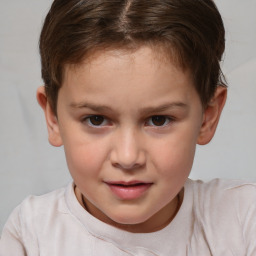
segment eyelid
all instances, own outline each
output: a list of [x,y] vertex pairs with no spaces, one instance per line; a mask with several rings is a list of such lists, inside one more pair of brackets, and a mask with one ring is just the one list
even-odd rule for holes
[[[105,128],[108,126],[112,126],[112,124],[109,118],[105,117],[104,115],[96,114],[92,114],[84,116],[83,116],[80,121],[90,128],[97,128],[95,129]],[[176,119],[172,116],[164,115],[158,114],[160,115],[153,115],[147,118],[145,122],[145,125],[149,127],[156,128],[156,129],[158,128],[160,129],[168,126]],[[163,117],[166,119],[164,124],[162,125],[156,125],[152,123],[150,125],[150,120],[154,117]],[[94,117],[98,116],[96,117],[101,117],[104,119],[102,123],[103,124],[96,125],[92,124],[90,120],[90,118]]]
[[149,117],[146,122],[146,124],[148,124],[150,119],[152,119],[154,117],[162,117],[166,118],[166,122],[168,119],[168,123],[163,125],[158,126],[153,124],[151,125],[146,125],[148,126],[156,128],[162,128],[167,126],[172,122],[176,119],[175,118],[171,116],[165,115],[154,115],[150,117]]
[[108,126],[109,125],[103,124],[98,125],[94,125],[90,122],[90,118],[92,117],[99,116],[97,117],[102,117],[104,119],[103,123],[110,123],[110,121],[104,116],[102,115],[92,114],[90,115],[84,116],[81,120],[82,123],[86,123],[87,125],[88,126],[93,128],[97,128],[97,129]]

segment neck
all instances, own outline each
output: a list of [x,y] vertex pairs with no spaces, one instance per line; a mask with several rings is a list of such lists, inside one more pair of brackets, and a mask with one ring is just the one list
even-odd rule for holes
[[75,194],[79,202],[84,209],[96,218],[105,223],[126,231],[134,233],[146,233],[155,232],[160,230],[164,228],[174,219],[178,212],[182,203],[183,199],[184,189],[182,189],[170,203],[164,207],[159,211],[144,222],[137,224],[125,224],[117,223],[107,216],[86,199],[77,187],[75,185]]

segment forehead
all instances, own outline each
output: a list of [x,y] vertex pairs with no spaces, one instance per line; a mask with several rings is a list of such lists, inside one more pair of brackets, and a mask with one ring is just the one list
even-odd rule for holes
[[60,92],[64,90],[66,91],[67,100],[75,102],[82,102],[86,99],[91,98],[90,101],[94,100],[113,104],[119,100],[119,103],[132,104],[139,107],[153,101],[157,104],[163,102],[178,100],[180,102],[185,101],[192,96],[196,94],[190,72],[182,69],[170,60],[163,52],[155,50],[149,47],[142,47],[134,51],[120,50],[97,51],[78,65],[67,65],[65,71],[64,82]]
[[66,64],[64,67],[64,82],[70,74],[74,74],[78,75],[86,71],[88,72],[90,71],[106,69],[112,70],[115,69],[119,70],[122,69],[128,72],[137,70],[142,73],[141,67],[150,68],[156,71],[164,67],[171,68],[173,73],[175,71],[180,73],[181,75],[183,72],[185,77],[191,76],[191,82],[192,78],[189,68],[184,66],[174,49],[171,48],[169,49],[160,44],[152,44],[148,45],[144,45],[131,47],[125,47],[117,48],[111,47],[105,48],[101,48],[88,52],[84,57],[81,62],[73,64]]
[[149,42],[143,43],[139,43],[120,45],[113,45],[99,46],[89,50],[84,55],[79,61],[72,64],[68,64],[64,65],[64,71],[69,70],[75,71],[75,70],[80,68],[86,64],[88,67],[92,64],[94,65],[98,62],[106,61],[112,58],[124,57],[128,60],[127,56],[129,56],[131,61],[133,61],[135,56],[141,55],[145,58],[149,59],[149,57],[157,64],[161,64],[165,65],[170,63],[178,69],[182,70],[184,72],[189,72],[189,66],[184,63],[184,60],[171,44],[167,44],[156,42]]

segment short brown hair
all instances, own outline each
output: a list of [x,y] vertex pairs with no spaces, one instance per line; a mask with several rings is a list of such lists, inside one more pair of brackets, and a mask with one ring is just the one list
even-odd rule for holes
[[225,80],[221,72],[220,63],[225,46],[225,32],[220,13],[212,0],[55,0],[52,5],[44,23],[40,38],[40,49],[42,68],[42,75],[45,85],[47,97],[54,112],[57,113],[56,107],[57,105],[58,91],[62,84],[64,65],[69,64],[80,64],[86,55],[94,50],[111,47],[127,48],[132,47],[138,47],[143,44],[160,45],[172,54],[174,52],[180,66],[184,68],[189,68],[193,76],[196,89],[204,107],[210,101],[218,85],[225,86]]

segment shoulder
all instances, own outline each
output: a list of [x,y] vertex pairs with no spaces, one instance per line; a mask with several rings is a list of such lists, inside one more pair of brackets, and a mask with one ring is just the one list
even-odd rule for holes
[[25,250],[31,252],[35,255],[37,255],[38,247],[38,242],[37,235],[53,223],[55,218],[61,212],[67,212],[67,208],[65,205],[65,188],[62,188],[40,196],[29,196],[19,205],[14,209],[6,223],[3,230],[0,242],[0,254],[4,251],[13,252],[13,255],[22,255],[21,252]]
[[207,182],[205,182],[201,180],[188,180],[188,182],[189,186],[193,187],[193,189],[200,191],[210,192],[227,191],[244,191],[248,190],[252,191],[256,190],[256,182],[250,182],[241,180],[229,179],[231,180],[225,179],[214,179]]
[[[22,229],[22,226],[26,227],[30,224],[37,223],[39,219],[42,221],[50,215],[56,214],[56,212],[63,211],[68,211],[65,202],[65,194],[66,188],[61,188],[56,190],[55,190],[46,194],[38,196],[31,195],[26,198],[14,209],[7,222],[7,223],[19,223]],[[37,221],[34,221],[36,217]]]
[[[198,227],[204,230],[205,234],[209,236],[211,241],[221,245],[225,240],[225,244],[236,251],[242,250],[243,247],[247,252],[256,250],[254,242],[256,234],[256,183],[237,180],[228,180],[216,179],[208,182],[196,181],[188,181],[188,185],[193,192],[193,211]],[[232,234],[232,236],[227,236],[227,234]]]
[[39,196],[31,195],[26,198],[18,207],[22,211],[29,211],[30,213],[34,212],[43,211],[47,211],[55,209],[61,209],[62,204],[62,200],[63,202],[65,196],[65,192],[67,188],[64,187],[53,191]]
[[248,213],[248,209],[254,209],[256,214],[256,183],[252,182],[248,182],[239,180],[231,180],[215,179],[208,182],[204,182],[199,180],[195,181],[188,181],[189,185],[193,191],[193,195],[194,201],[197,207],[201,208],[201,210],[206,211],[209,209],[214,212],[216,211],[220,212],[221,211],[237,214],[241,217],[245,217]]
[[46,204],[49,206],[53,206],[57,202],[64,196],[66,188],[64,187],[47,193],[42,195],[30,195],[25,198],[14,210],[14,212],[20,211],[24,211],[29,210],[29,211],[34,210],[36,210],[40,208]]
[[219,179],[215,179],[208,182],[204,182],[200,180],[193,181],[189,179],[189,185],[193,190],[194,196],[203,199],[209,198],[215,201],[222,201],[225,199],[234,200],[238,203],[249,203],[253,202],[256,203],[255,198],[256,200],[256,183],[239,180],[229,180]]

